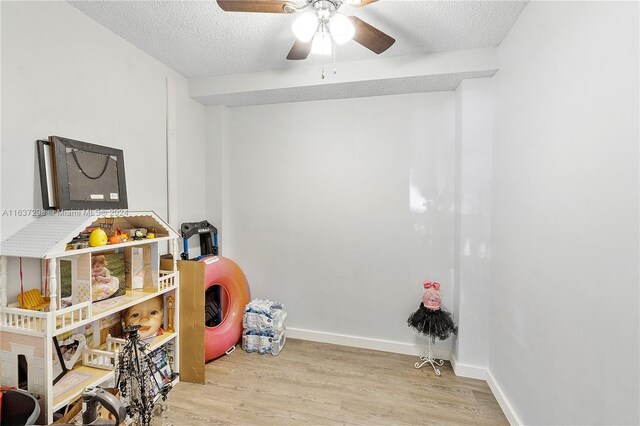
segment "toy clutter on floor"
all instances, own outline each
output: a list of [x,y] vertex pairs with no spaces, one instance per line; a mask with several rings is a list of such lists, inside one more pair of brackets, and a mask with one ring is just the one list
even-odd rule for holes
[[257,352],[261,354],[269,353],[277,356],[284,346],[286,341],[286,322],[287,314],[283,304],[267,300],[262,300],[256,299],[246,305],[243,318],[243,325],[244,329],[242,339],[242,348],[248,352]]

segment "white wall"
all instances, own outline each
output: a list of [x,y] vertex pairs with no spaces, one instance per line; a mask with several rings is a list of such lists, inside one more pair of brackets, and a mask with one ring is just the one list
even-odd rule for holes
[[[185,79],[178,77],[176,119],[177,137],[177,219],[173,225],[179,232],[181,223],[199,221],[206,219],[206,208],[210,195],[206,190],[206,182],[208,178],[209,165],[206,160],[206,155],[209,148],[209,140],[206,134],[206,130],[208,123],[205,107],[189,98],[187,94],[188,90]],[[200,254],[199,237],[189,239],[189,252],[191,258]]]
[[223,188],[227,187],[223,184],[223,179],[227,176],[226,169],[226,142],[228,141],[229,109],[221,105],[219,106],[210,106],[206,107],[206,138],[207,142],[206,157],[206,185],[205,189],[206,193],[206,219],[218,229],[220,253],[224,254],[223,248],[221,244],[223,229],[223,222],[222,224],[224,201],[225,197],[223,193]]
[[[35,140],[54,134],[124,149],[129,206],[133,210],[153,210],[164,217],[167,210],[166,183],[166,98],[165,79],[169,77],[175,81],[176,89],[178,151],[185,157],[178,164],[178,178],[182,183],[204,181],[204,176],[205,108],[187,96],[187,80],[65,3],[55,2],[2,2],[2,68],[1,199],[2,209],[28,209],[41,207]],[[192,209],[204,214],[204,198],[195,196],[195,189],[184,186],[179,199],[182,210]],[[1,237],[6,238],[31,219],[2,216]]]
[[[205,173],[205,108],[188,97],[186,79],[90,19],[65,2],[1,2],[1,83],[0,210],[42,208],[35,140],[55,134],[124,150],[129,206],[130,210],[153,210],[166,219],[167,212],[166,97],[166,79],[171,78],[176,86],[176,136],[179,155],[177,175],[179,191],[178,217],[182,220],[205,216],[204,192],[201,188]],[[5,239],[33,219],[4,215],[0,219],[0,239]]]
[[[452,295],[454,172],[454,96],[452,92],[231,108],[229,133],[224,224],[224,253],[239,263],[248,277],[253,296],[278,300],[288,305],[290,328],[311,331],[305,337],[415,353],[415,343],[426,341],[415,336],[406,325],[406,318],[419,306],[423,282],[426,278],[443,282],[444,305],[451,311]],[[330,333],[359,337],[345,340]]]
[[489,349],[490,281],[491,197],[491,160],[494,124],[494,90],[493,79],[473,79],[463,81],[456,90],[456,200],[454,246],[455,279],[454,288],[454,313],[459,329],[458,335],[454,340],[452,363],[456,374],[484,379],[488,365]]
[[490,374],[518,418],[525,424],[639,424],[639,414],[639,222],[639,87],[638,2],[532,2],[526,7],[500,48],[500,70],[497,74],[497,131],[493,159],[491,333]]

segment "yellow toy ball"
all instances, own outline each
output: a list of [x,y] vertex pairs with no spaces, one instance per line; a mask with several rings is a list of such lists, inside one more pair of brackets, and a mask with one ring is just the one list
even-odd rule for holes
[[102,229],[99,228],[92,231],[89,237],[89,245],[93,247],[103,246],[107,244],[108,240],[108,238],[106,232]]

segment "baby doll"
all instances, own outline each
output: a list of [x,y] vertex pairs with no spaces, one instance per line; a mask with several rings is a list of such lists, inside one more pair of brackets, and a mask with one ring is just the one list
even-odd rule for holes
[[107,263],[105,256],[101,255],[92,256],[91,261],[92,272],[91,276],[92,292],[92,300],[95,301],[106,299],[114,294],[118,291],[120,283],[118,277],[112,276],[108,268],[106,267]]
[[434,340],[436,337],[441,340],[444,340],[452,334],[457,334],[457,329],[450,314],[441,309],[442,300],[439,291],[441,284],[436,282],[425,281],[423,284],[425,291],[419,308],[411,315],[407,321],[409,326],[424,334]]
[[123,312],[123,321],[125,326],[134,325],[140,325],[138,332],[139,338],[142,340],[149,339],[163,334],[162,325],[164,315],[163,304],[163,296],[159,296],[133,306]]

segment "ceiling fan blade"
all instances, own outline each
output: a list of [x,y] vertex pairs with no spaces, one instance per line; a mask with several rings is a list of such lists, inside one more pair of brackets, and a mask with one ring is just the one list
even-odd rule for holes
[[349,6],[356,7],[363,7],[367,5],[379,1],[377,0],[360,0],[359,2],[356,0],[352,1],[354,2],[347,1],[347,3]]
[[354,16],[350,17],[355,27],[355,33],[353,39],[354,40],[363,46],[378,54],[379,54],[385,51],[395,43],[395,39],[360,19]]
[[287,1],[259,0],[217,0],[218,5],[225,11],[232,12],[246,12],[269,13],[288,13],[284,6],[290,6],[295,9],[295,4],[291,2]]
[[286,59],[291,60],[303,60],[307,58],[311,50],[312,45],[311,41],[306,43],[296,39],[296,40],[286,58]]

